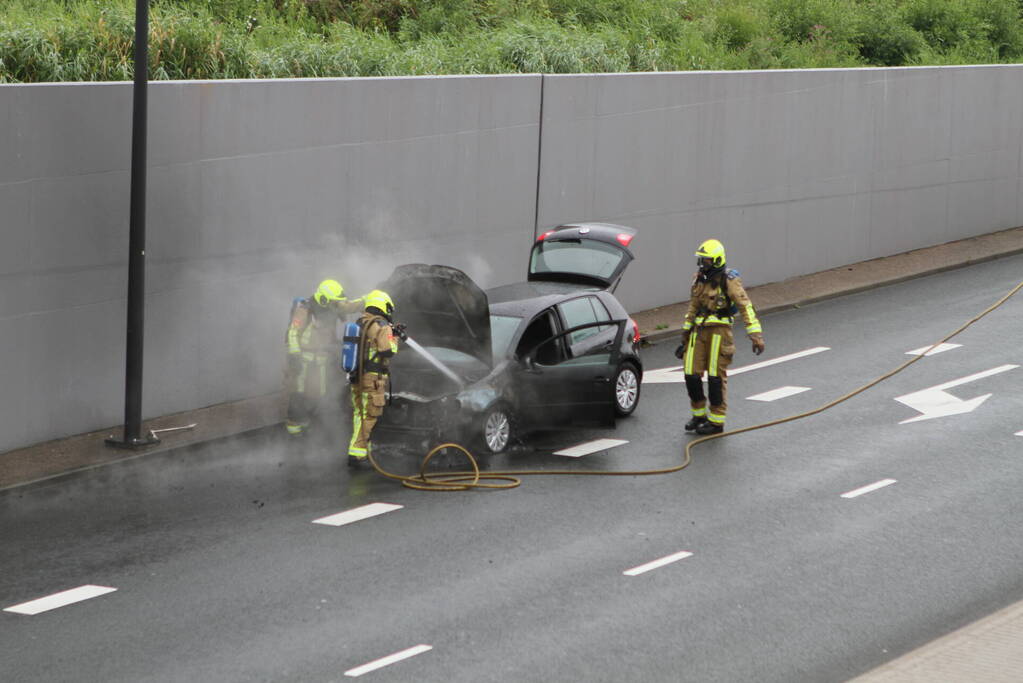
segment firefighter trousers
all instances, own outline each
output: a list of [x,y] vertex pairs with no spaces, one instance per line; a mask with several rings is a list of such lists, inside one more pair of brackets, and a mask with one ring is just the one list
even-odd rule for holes
[[386,400],[386,393],[388,377],[377,373],[369,372],[361,376],[361,381],[355,382],[351,385],[353,413],[352,437],[347,455],[359,458],[365,457],[369,454],[371,433],[378,419],[382,415]]
[[[687,392],[690,399],[692,416],[697,417],[704,417],[711,422],[720,425],[724,425],[727,409],[727,369],[733,358],[735,350],[731,327],[726,325],[708,325],[695,327],[689,336],[684,359],[684,370]],[[702,375],[707,372],[707,394],[705,396]],[[707,399],[709,395],[709,411]]]
[[298,435],[307,429],[318,406],[327,393],[329,357],[327,353],[301,352],[298,371],[289,370],[286,374],[286,380],[288,399],[286,429],[291,435]]

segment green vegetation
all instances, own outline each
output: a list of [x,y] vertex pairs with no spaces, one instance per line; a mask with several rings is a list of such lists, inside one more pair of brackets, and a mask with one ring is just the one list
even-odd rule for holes
[[[795,68],[1016,62],[1023,58],[1023,0],[151,0],[150,68],[153,79],[189,79],[405,75],[452,73],[667,71],[671,70]],[[0,82],[131,80],[134,0],[1,0],[0,5]]]

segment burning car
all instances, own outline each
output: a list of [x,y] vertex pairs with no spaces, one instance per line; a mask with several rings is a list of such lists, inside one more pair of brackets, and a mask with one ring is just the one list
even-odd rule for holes
[[394,299],[398,318],[407,325],[411,346],[393,360],[389,406],[379,423],[382,429],[416,432],[431,440],[458,440],[486,453],[502,453],[515,437],[536,429],[579,423],[614,424],[615,419],[632,414],[638,405],[643,368],[639,355],[639,330],[613,293],[633,255],[628,247],[637,231],[624,226],[596,223],[562,225],[539,236],[531,251],[527,281],[482,291],[464,272],[445,266],[413,264],[398,267],[381,287]]

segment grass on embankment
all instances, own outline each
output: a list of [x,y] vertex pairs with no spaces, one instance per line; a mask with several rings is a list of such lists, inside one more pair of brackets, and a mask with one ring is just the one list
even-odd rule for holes
[[[197,79],[537,72],[551,73],[832,67],[1016,62],[1023,58],[1023,0],[150,0],[150,72],[153,79]],[[131,80],[135,0],[3,0],[0,4],[0,82]]]

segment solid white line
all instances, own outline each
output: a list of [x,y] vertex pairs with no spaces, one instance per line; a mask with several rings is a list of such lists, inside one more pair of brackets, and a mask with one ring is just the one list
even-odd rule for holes
[[624,575],[631,576],[635,576],[691,556],[694,553],[687,551],[681,551],[676,553],[630,569],[623,572]]
[[328,516],[313,520],[312,523],[334,526],[340,526],[363,520],[372,517],[403,508],[402,505],[383,503],[372,503]]
[[842,494],[841,497],[846,498],[853,498],[879,489],[895,483],[898,480],[890,479],[884,479],[877,482]]
[[811,389],[807,387],[787,386],[772,390],[748,397],[748,400],[763,401],[768,402],[805,392]]
[[607,450],[611,448],[627,444],[627,440],[605,438],[588,442],[572,447],[556,451],[552,454],[570,457],[579,457],[596,452]]
[[349,670],[344,673],[345,676],[356,677],[383,667],[428,651],[433,647],[429,645],[421,644],[416,646],[368,663]]
[[[769,360],[768,360],[737,368],[731,368],[727,371],[729,376],[751,371],[830,350],[830,347],[815,347]],[[669,367],[651,370],[644,372],[643,383],[677,383],[684,382],[684,376],[682,372],[684,366],[673,366]]]
[[825,347],[821,346],[808,349],[776,358],[745,366],[728,370],[727,374],[731,376],[758,369],[816,354],[830,350],[830,347]]
[[930,347],[934,345],[919,348],[911,351],[907,351],[905,355],[914,355],[918,356],[923,355],[930,356],[957,348],[961,348],[962,344],[946,343],[942,343],[932,348]]
[[1021,366],[1014,364],[1006,364],[992,369],[954,380],[913,393],[921,393],[926,391],[939,390],[943,390],[971,382],[980,379],[1005,372]]
[[103,595],[117,590],[116,588],[93,585],[85,585],[6,608],[3,611],[29,615],[35,615],[40,613]]

